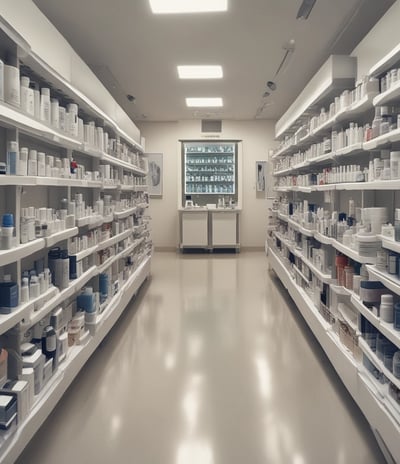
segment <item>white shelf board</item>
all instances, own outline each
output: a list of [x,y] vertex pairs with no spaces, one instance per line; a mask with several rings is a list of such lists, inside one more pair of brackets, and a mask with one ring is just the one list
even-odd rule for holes
[[359,143],[349,146],[336,150],[335,155],[335,157],[343,157],[352,155],[360,153],[364,151],[363,149],[363,145],[362,143]]
[[81,217],[83,218],[76,219],[76,226],[79,227],[89,226],[89,227],[93,228],[101,226],[104,222],[104,218],[102,216],[98,215],[90,215],[92,216]]
[[26,133],[33,136],[46,139],[47,141],[59,146],[70,148],[80,148],[82,143],[48,126],[42,122],[37,120],[26,114],[24,114],[17,109],[2,102],[0,104],[0,121],[9,127],[17,128]]
[[113,245],[123,240],[131,235],[133,231],[132,229],[129,229],[125,231],[104,241],[99,243],[97,246],[97,251],[100,251]]
[[79,252],[75,254],[70,254],[70,256],[76,256],[76,260],[77,262],[91,255],[97,251],[98,250],[98,246],[96,244],[95,246],[88,248]]
[[363,352],[374,365],[378,369],[398,388],[400,389],[400,379],[396,378],[391,371],[388,370],[384,365],[384,364],[376,355],[371,349],[364,339],[360,337],[359,340],[359,346]]
[[6,265],[22,259],[44,248],[45,246],[45,239],[41,238],[13,248],[8,250],[0,250],[0,266],[4,266]]
[[137,211],[137,207],[136,206],[120,212],[114,212],[114,215],[115,219],[122,219],[132,215],[133,214]]
[[77,235],[79,231],[78,227],[74,227],[54,234],[49,237],[44,238],[46,248],[49,248],[61,241],[66,240]]
[[330,245],[332,245],[334,239],[330,237],[328,237],[316,231],[314,233],[314,238],[318,241],[323,244]]
[[37,185],[46,186],[55,186],[64,187],[71,186],[69,187],[91,188],[102,188],[102,181],[94,181],[79,179],[59,178],[37,177],[36,182]]
[[400,128],[394,130],[382,135],[375,138],[367,142],[363,142],[363,147],[366,152],[372,150],[386,147],[392,144],[400,141]]
[[110,307],[108,316],[99,327],[94,336],[89,338],[89,342],[82,346],[74,346],[69,348],[67,358],[59,367],[57,371],[39,396],[28,416],[22,423],[18,425],[15,433],[11,435],[7,441],[3,444],[0,459],[0,463],[3,464],[14,462],[27,444],[54,408],[76,376],[118,319],[125,309],[131,299],[146,279],[150,273],[150,258],[147,256],[128,280],[121,290],[122,293],[117,304]]
[[397,81],[395,85],[391,86],[389,89],[375,97],[374,101],[374,105],[377,106],[387,105],[387,104],[400,99],[400,81]]
[[101,158],[102,160],[107,162],[116,166],[132,172],[138,175],[142,176],[146,176],[147,172],[142,170],[134,165],[127,162],[119,159],[111,155],[106,154],[108,153],[103,153]]
[[312,273],[316,275],[320,281],[327,283],[331,283],[335,281],[335,279],[333,279],[331,274],[328,274],[323,272],[317,268],[315,266],[312,262],[308,260],[305,256],[301,254],[301,256],[300,256],[304,263],[308,266]]
[[372,109],[374,105],[373,101],[375,97],[380,93],[378,92],[370,92],[363,96],[359,101],[355,102],[346,108],[337,113],[335,117],[335,121],[338,122],[350,121],[355,117],[365,114],[368,111]]
[[398,295],[400,295],[400,279],[396,276],[390,274],[379,270],[374,266],[367,266],[368,274],[376,280],[380,281],[389,289]]
[[365,257],[358,254],[358,252],[346,246],[334,239],[332,239],[332,246],[339,251],[359,263],[366,264],[374,264],[376,261],[376,257],[372,258],[373,257]]
[[385,322],[381,318],[376,316],[371,310],[364,305],[360,298],[353,293],[351,297],[351,301],[355,308],[373,325],[387,338],[395,345],[400,349],[400,331],[395,331],[393,324]]
[[400,180],[389,180],[385,181],[360,182],[350,183],[346,183],[336,184],[336,190],[357,190],[361,191],[372,190],[396,190],[400,188]]
[[285,215],[282,213],[278,212],[278,218],[286,222],[290,221],[289,220],[289,216]]
[[27,176],[5,175],[1,175],[0,178],[0,186],[32,186],[36,185],[36,179],[38,178],[31,176]]
[[396,252],[400,254],[400,242],[390,239],[382,235],[377,235],[377,237],[382,243],[382,247]]
[[382,74],[391,69],[396,63],[400,61],[400,44],[398,44],[380,60],[374,65],[370,69],[368,75],[371,77],[378,77]]

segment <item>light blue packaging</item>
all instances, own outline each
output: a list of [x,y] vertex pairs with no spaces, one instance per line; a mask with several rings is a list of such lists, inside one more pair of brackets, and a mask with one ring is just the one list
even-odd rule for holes
[[7,152],[7,161],[6,159],[7,165],[7,172],[6,170],[7,175],[17,175],[18,167],[18,143],[14,141],[8,143]]

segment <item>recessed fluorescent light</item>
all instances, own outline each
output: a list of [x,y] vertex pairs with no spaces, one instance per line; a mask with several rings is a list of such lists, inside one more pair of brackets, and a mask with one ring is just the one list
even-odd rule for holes
[[204,79],[223,78],[223,71],[221,66],[217,65],[184,65],[180,66],[177,66],[179,78],[184,79]]
[[186,105],[189,107],[221,107],[223,106],[223,102],[222,98],[218,97],[216,98],[186,98]]
[[227,11],[228,4],[228,0],[149,0],[151,8],[153,13],[169,14],[178,13],[193,13],[212,12]]

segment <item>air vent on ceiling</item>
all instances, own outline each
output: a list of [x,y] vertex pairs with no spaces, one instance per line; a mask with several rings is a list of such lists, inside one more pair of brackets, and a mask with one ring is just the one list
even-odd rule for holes
[[222,120],[221,120],[202,119],[201,122],[201,133],[205,133],[209,132],[218,133],[222,132]]

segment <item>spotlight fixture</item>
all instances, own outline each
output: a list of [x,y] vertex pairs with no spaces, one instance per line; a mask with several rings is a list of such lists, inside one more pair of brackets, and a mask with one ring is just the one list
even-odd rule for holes
[[297,14],[296,19],[302,19],[307,20],[316,2],[316,0],[303,0],[303,1],[299,9]]
[[267,86],[271,91],[275,91],[277,87],[275,82],[271,81],[269,81],[267,82]]
[[270,96],[271,95],[270,92],[266,91],[265,93],[264,91],[263,98],[266,98]]
[[128,101],[132,103],[136,102],[135,101],[135,97],[133,95],[129,94],[127,96]]

